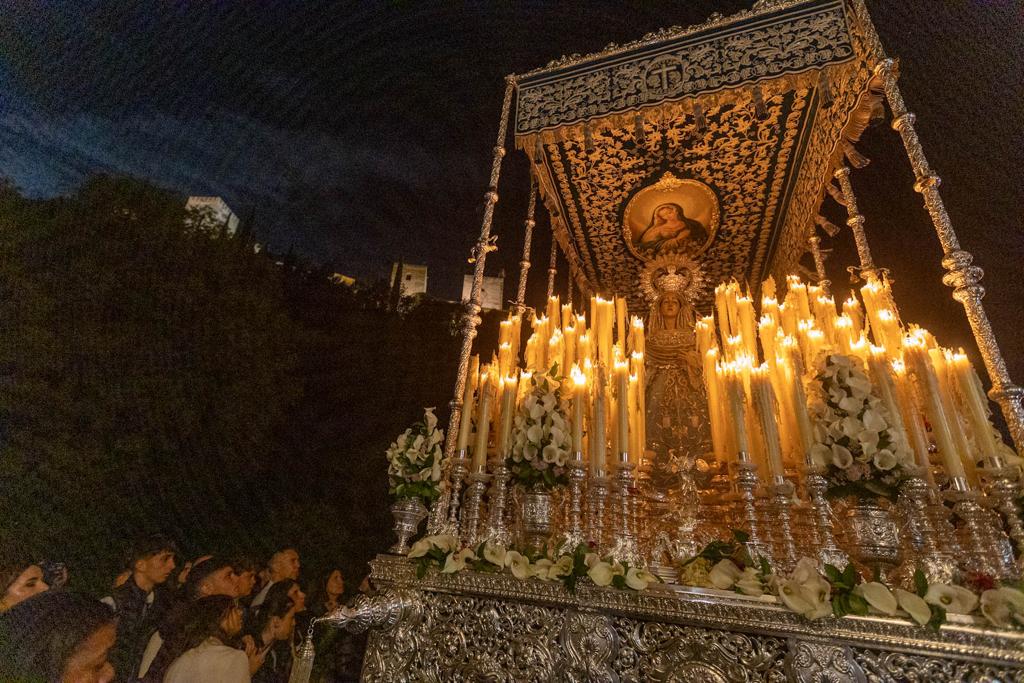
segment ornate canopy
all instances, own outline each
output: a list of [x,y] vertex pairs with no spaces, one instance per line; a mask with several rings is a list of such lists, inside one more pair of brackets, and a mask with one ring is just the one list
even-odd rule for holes
[[542,197],[551,214],[556,235],[581,289],[628,296],[632,306],[641,304],[640,276],[646,262],[669,250],[684,251],[696,258],[710,283],[734,278],[755,285],[770,273],[790,273],[805,252],[822,197],[834,168],[848,155],[878,101],[872,82],[871,45],[878,42],[858,0],[810,0],[802,2],[760,2],[750,11],[687,28],[672,28],[592,55],[566,57],[517,78],[516,141],[535,164]]

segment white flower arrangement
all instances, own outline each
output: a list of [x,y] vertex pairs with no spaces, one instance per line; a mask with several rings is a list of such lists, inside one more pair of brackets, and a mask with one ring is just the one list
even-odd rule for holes
[[513,422],[511,453],[506,462],[515,480],[529,490],[550,489],[567,484],[566,466],[571,448],[571,431],[567,417],[567,402],[561,395],[561,381],[555,376],[556,366],[548,374],[531,376],[531,388],[522,400]]
[[903,479],[905,467],[913,464],[913,455],[903,434],[892,428],[893,420],[880,398],[874,393],[872,384],[862,370],[858,359],[842,354],[823,354],[810,394],[809,409],[814,425],[814,443],[811,449],[811,457],[816,464],[826,469],[830,496],[850,495],[895,499],[899,482]]
[[403,432],[391,445],[385,453],[390,465],[388,469],[390,492],[398,498],[418,498],[428,503],[438,497],[444,486],[442,480],[444,431],[437,428],[437,419],[431,407],[424,410],[424,419]]
[[588,577],[596,585],[641,591],[660,580],[643,567],[634,567],[610,557],[602,557],[589,551],[588,546],[581,544],[570,553],[531,556],[490,542],[481,543],[477,548],[462,548],[457,538],[448,534],[424,537],[413,545],[407,557],[417,562],[417,576],[422,578],[431,566],[437,567],[441,573],[454,573],[469,569],[486,572],[508,572],[514,577],[521,580],[535,579],[545,581],[560,581],[573,593],[579,578]]
[[1024,583],[1014,582],[1000,584],[990,577],[978,575],[964,579],[970,586],[930,583],[919,569],[913,576],[914,591],[888,586],[879,581],[864,582],[851,564],[842,571],[826,563],[823,573],[812,558],[801,558],[789,574],[775,574],[764,559],[755,567],[738,537],[735,542],[712,541],[696,556],[684,563],[680,576],[680,584],[734,592],[768,601],[778,600],[784,606],[810,620],[831,616],[878,614],[911,619],[920,625],[937,630],[945,621],[947,614],[978,615],[997,628],[1024,630]]

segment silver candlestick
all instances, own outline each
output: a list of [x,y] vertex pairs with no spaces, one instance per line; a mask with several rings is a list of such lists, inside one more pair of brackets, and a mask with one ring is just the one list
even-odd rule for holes
[[765,539],[762,533],[756,505],[756,491],[758,487],[757,466],[749,460],[749,456],[744,452],[740,452],[737,464],[736,483],[739,494],[741,510],[741,518],[748,528],[749,536],[746,544],[752,559],[764,558],[771,564],[772,556],[770,545]]
[[1017,469],[1006,466],[987,470],[990,478],[987,493],[994,503],[994,507],[1000,512],[1006,523],[1008,534],[1014,546],[1018,567],[1024,558],[1024,523],[1018,503],[1018,497],[1022,494],[1017,480],[1018,474]]
[[838,568],[844,568],[849,562],[849,558],[845,552],[838,547],[833,532],[833,513],[826,495],[828,485],[821,468],[812,466],[809,470],[806,481],[807,490],[812,510],[811,518],[812,528],[812,533],[815,538],[815,549],[820,565],[830,564]]
[[1005,567],[1005,562],[1001,562],[1001,554],[993,542],[992,518],[979,503],[979,494],[971,489],[962,477],[954,477],[950,491],[946,491],[947,497],[954,502],[954,512],[962,522],[960,529],[963,554],[962,566],[964,570],[1001,578],[1012,572],[1012,568]]
[[604,550],[606,505],[610,482],[607,477],[591,477],[588,482],[588,503],[587,526],[587,540],[596,545],[599,550]]
[[628,453],[619,453],[619,461],[616,476],[619,510],[617,517],[618,524],[616,540],[612,552],[613,557],[618,560],[626,562],[633,566],[638,566],[642,563],[636,531],[636,515],[635,510],[636,498],[633,490],[635,482],[633,472],[635,466],[629,460]]
[[797,561],[797,552],[794,540],[791,515],[792,497],[795,489],[792,483],[782,477],[777,477],[774,485],[772,495],[773,503],[772,508],[778,516],[778,522],[775,547],[778,555],[775,559],[783,571],[790,571],[795,565]]
[[461,449],[453,462],[451,472],[451,486],[447,509],[448,517],[435,533],[455,536],[459,536],[459,518],[460,498],[463,481],[468,473],[466,449]]
[[466,501],[461,521],[460,537],[467,547],[474,547],[480,542],[480,510],[482,498],[491,476],[484,472],[474,472],[469,475],[470,484],[467,490]]
[[586,478],[582,452],[575,452],[569,466],[569,506],[566,531],[559,552],[564,553],[572,553],[579,544],[587,543],[583,523],[583,483]]
[[921,570],[930,583],[952,584],[958,573],[955,556],[940,547],[937,532],[929,507],[931,503],[931,488],[927,481],[921,476],[921,472],[915,469],[910,471],[910,476],[901,486],[899,506],[904,516],[903,534],[908,542],[905,550],[907,555],[890,576],[894,581],[909,589],[913,588],[913,576],[917,569]]
[[511,543],[511,533],[507,525],[506,516],[508,482],[511,475],[510,471],[502,462],[495,470],[492,476],[492,484],[489,494],[488,526],[484,536],[484,540],[505,547]]

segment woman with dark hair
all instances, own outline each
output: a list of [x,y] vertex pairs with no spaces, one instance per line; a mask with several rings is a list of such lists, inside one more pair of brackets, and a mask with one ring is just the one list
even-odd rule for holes
[[116,616],[106,605],[86,595],[69,592],[48,592],[23,601],[0,616],[0,680],[5,682],[60,683],[109,683],[114,680],[115,672],[107,657],[116,637]]
[[[201,598],[192,603],[180,627],[173,635],[169,634],[165,649],[182,653],[169,665],[161,680],[165,683],[187,683],[193,681],[217,681],[221,683],[250,683],[253,663],[246,653],[229,645],[242,630],[241,610],[230,596],[217,595]],[[151,666],[147,676],[160,675]]]
[[345,584],[342,571],[338,568],[333,568],[321,576],[311,591],[310,606],[309,610],[312,617],[318,617],[327,614],[344,605],[343,595],[345,590]]
[[26,557],[21,558],[4,560],[0,567],[0,614],[32,596],[47,590],[48,586],[44,579],[42,566]]
[[686,216],[683,207],[676,203],[664,203],[657,206],[652,213],[651,221],[639,236],[636,245],[638,250],[654,256],[664,253],[687,251],[700,246],[707,240],[707,231],[700,222]]
[[253,613],[246,630],[248,640],[247,649],[255,649],[266,653],[263,665],[253,676],[252,683],[286,683],[289,677],[292,661],[291,643],[294,631],[296,612],[299,606],[290,595],[295,594],[300,595],[303,601],[305,597],[294,581],[289,579],[277,582],[269,589],[263,602]]

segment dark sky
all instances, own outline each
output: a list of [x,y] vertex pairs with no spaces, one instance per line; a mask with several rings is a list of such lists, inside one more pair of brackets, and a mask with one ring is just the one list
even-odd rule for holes
[[[253,213],[257,236],[278,251],[293,247],[316,261],[332,261],[339,271],[371,277],[397,256],[430,266],[431,290],[442,296],[456,295],[468,248],[477,230],[505,73],[527,71],[565,53],[599,51],[607,42],[626,42],[658,27],[702,22],[713,10],[728,14],[750,6],[746,0],[668,2],[358,3],[150,0],[0,0],[0,172],[33,196],[70,192],[88,174],[99,170],[140,176],[185,194],[221,194],[243,219]],[[1024,373],[1024,336],[1017,331],[1024,296],[1021,173],[1024,144],[1024,22],[1020,3],[1009,0],[868,2],[888,50],[902,58],[905,93],[933,166],[944,179],[943,191],[963,242],[986,270],[989,305],[1019,381]],[[893,268],[905,317],[944,330],[950,343],[968,342],[960,308],[940,283],[939,251],[896,135],[886,127],[868,130],[861,148],[874,162],[853,176],[879,263]],[[501,237],[493,268],[516,269],[525,201],[526,163],[521,154],[508,155],[495,228]],[[832,269],[851,263],[848,231],[836,240]],[[537,250],[547,254],[546,217],[542,215]]]

